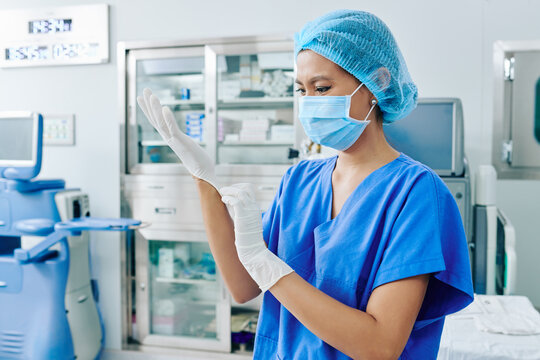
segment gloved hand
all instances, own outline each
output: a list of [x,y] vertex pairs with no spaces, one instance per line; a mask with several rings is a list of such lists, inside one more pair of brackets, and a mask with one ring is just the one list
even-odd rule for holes
[[162,106],[158,98],[152,94],[151,89],[145,88],[143,92],[143,96],[138,96],[137,101],[141,109],[149,121],[182,162],[186,168],[192,175],[205,181],[211,184],[214,188],[219,189],[216,179],[214,167],[212,161],[207,154],[195,141],[185,134],[179,129],[172,111],[166,106]]
[[258,205],[255,200],[254,192],[251,184],[236,184],[229,187],[225,187],[221,189],[222,199],[223,202],[233,208],[234,212],[235,243],[240,261],[247,271],[263,292],[269,289],[280,279],[293,271],[287,264],[269,250],[267,248],[263,238],[262,219],[261,212]]

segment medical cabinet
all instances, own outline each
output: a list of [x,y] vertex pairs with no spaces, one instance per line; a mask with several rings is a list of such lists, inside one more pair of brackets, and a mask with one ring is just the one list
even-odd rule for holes
[[295,162],[297,145],[305,135],[295,117],[293,41],[285,38],[239,38],[187,42],[119,44],[119,78],[123,105],[121,125],[122,145],[122,178],[123,214],[135,214],[153,224],[124,241],[124,284],[127,290],[124,294],[124,339],[140,345],[231,352],[233,314],[250,314],[257,310],[259,299],[242,306],[234,303],[217,271],[205,233],[196,186],[191,176],[179,162],[178,158],[149,123],[136,103],[136,96],[141,95],[144,88],[150,88],[175,115],[180,129],[203,147],[215,163],[219,181],[222,186],[240,182],[254,183],[262,210],[270,204],[286,169]]

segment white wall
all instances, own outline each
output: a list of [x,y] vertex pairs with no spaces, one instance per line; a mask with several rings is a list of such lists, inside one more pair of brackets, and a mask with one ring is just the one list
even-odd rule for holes
[[[540,39],[540,27],[536,18],[540,11],[540,2],[518,0],[511,2],[500,0],[458,0],[450,1],[416,0],[408,1],[390,0],[354,1],[276,0],[268,1],[238,0],[229,1],[143,0],[108,0],[111,7],[111,62],[105,65],[14,69],[0,69],[0,110],[31,109],[46,113],[74,113],[76,117],[76,145],[72,147],[49,147],[45,149],[42,177],[63,177],[70,186],[80,187],[90,194],[92,211],[94,216],[119,216],[119,144],[116,63],[116,42],[122,40],[179,39],[271,34],[293,34],[307,21],[332,9],[345,8],[363,9],[375,13],[388,24],[398,41],[422,97],[450,96],[462,98],[465,117],[465,144],[472,171],[480,164],[491,163],[491,45],[494,40]],[[540,264],[536,259],[540,253],[540,229],[538,218],[540,214],[540,181],[499,181],[498,204],[510,217],[515,225],[518,239],[519,272],[518,293],[529,296],[536,306],[540,306],[540,288],[536,279],[540,273]],[[118,236],[102,234],[93,237],[93,266],[100,283],[102,307],[107,329],[107,348],[121,347],[121,322],[119,249]],[[81,0],[5,0],[0,3],[0,9],[97,3],[103,1]]]

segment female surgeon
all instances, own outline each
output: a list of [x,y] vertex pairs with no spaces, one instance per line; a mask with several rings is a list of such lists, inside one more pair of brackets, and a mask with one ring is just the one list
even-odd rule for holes
[[[203,150],[178,129],[173,115],[148,89],[137,99],[144,113],[197,181],[208,238],[215,260],[234,299],[241,303],[264,293],[254,348],[254,359],[436,359],[445,316],[466,307],[473,299],[468,250],[459,210],[447,187],[431,169],[392,148],[385,139],[382,126],[404,117],[416,107],[417,91],[398,47],[389,29],[378,17],[362,11],[341,10],[329,13],[307,24],[295,37],[299,117],[307,135],[315,142],[339,150],[338,155],[325,159],[302,161],[287,171],[271,206],[262,216],[250,186],[243,183],[219,189],[212,162]],[[232,220],[225,203],[235,212]]]

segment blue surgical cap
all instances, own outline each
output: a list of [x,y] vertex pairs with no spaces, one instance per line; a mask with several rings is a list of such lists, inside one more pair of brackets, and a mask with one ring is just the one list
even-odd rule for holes
[[354,76],[367,87],[376,98],[383,117],[383,122],[388,123],[404,118],[416,107],[418,90],[412,80],[403,57],[391,32],[384,22],[374,15],[364,11],[346,10],[337,10],[322,16],[306,24],[300,32],[295,34],[295,59],[301,50],[309,49],[321,55],[335,63]]

